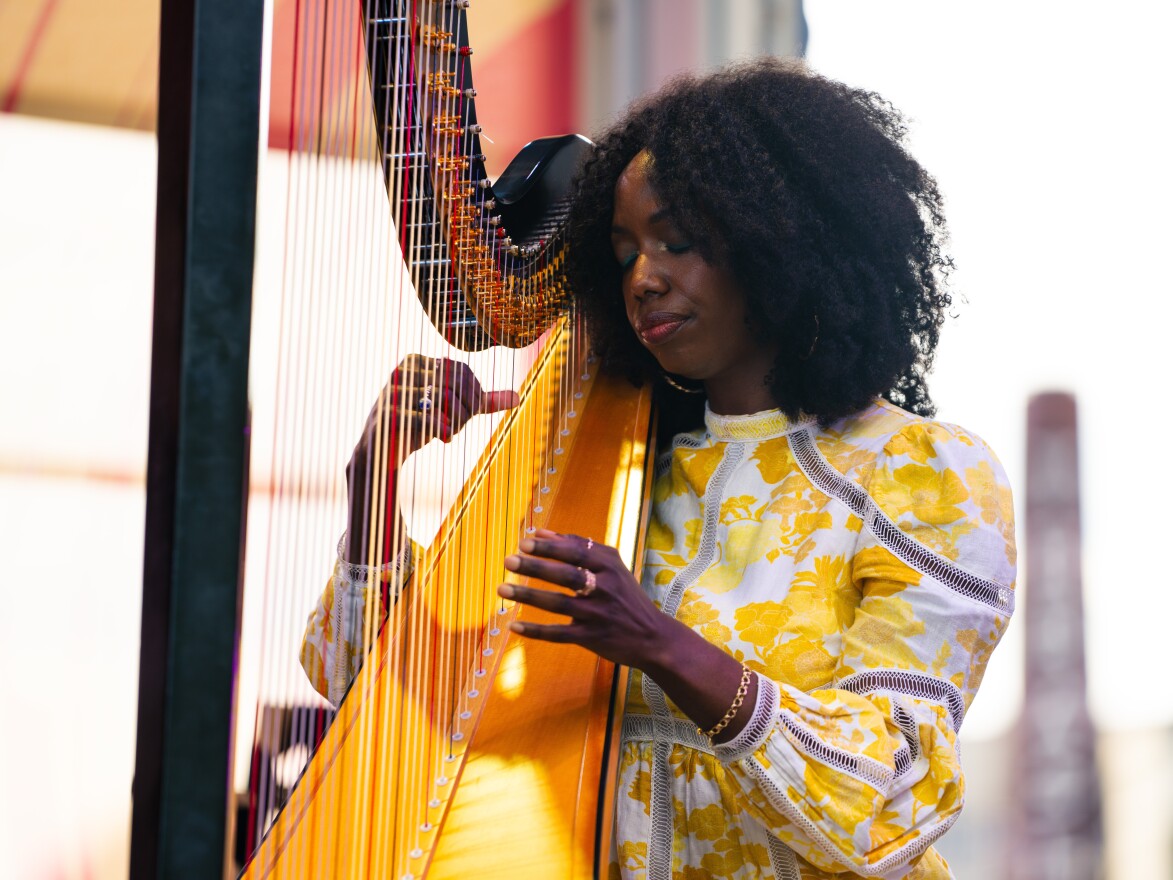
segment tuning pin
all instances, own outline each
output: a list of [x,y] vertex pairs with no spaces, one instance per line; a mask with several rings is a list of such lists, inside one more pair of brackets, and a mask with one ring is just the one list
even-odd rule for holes
[[466,133],[477,134],[481,133],[483,129],[480,124],[473,124],[465,128]]
[[467,98],[472,98],[476,97],[477,93],[476,89],[472,88],[468,88],[463,91],[463,95]]

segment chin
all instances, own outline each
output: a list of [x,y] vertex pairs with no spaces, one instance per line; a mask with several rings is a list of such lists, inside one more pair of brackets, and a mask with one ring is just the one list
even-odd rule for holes
[[695,381],[700,382],[704,381],[708,371],[697,364],[696,359],[682,358],[665,358],[658,361],[662,369],[675,375]]
[[673,363],[669,359],[668,361],[657,359],[656,362],[660,371],[668,373],[678,377],[688,379],[692,381],[701,381],[691,374],[691,371],[687,365]]
[[694,371],[688,371],[685,369],[674,368],[669,366],[662,366],[661,369],[663,374],[671,376],[675,380],[683,383],[686,385],[700,387],[704,385],[704,379],[696,375]]

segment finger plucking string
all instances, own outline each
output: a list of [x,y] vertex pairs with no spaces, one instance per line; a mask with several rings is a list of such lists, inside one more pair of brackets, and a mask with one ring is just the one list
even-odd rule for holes
[[539,529],[534,535],[519,542],[519,549],[524,553],[534,556],[560,560],[578,566],[598,571],[598,561],[592,559],[593,540],[575,535],[564,535]]
[[514,620],[508,625],[511,631],[531,639],[560,643],[579,643],[581,638],[579,629],[573,625],[539,624]]
[[520,401],[519,395],[511,390],[483,392],[476,414],[493,413],[512,408],[518,405]]
[[532,588],[514,584],[500,584],[497,591],[499,596],[549,612],[570,617],[574,616],[576,611],[580,609],[581,603],[576,602],[574,597],[566,594],[549,590]]
[[579,589],[583,582],[582,569],[567,562],[534,556],[511,555],[504,560],[504,567],[508,570],[525,576],[532,577],[573,590]]

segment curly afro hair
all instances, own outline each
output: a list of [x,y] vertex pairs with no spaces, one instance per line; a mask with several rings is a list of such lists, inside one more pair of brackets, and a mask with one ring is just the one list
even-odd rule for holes
[[634,106],[598,140],[579,176],[567,227],[569,281],[605,369],[623,373],[638,383],[654,380],[663,418],[676,429],[699,426],[703,403],[665,386],[658,366],[628,325],[621,293],[621,274],[610,241],[615,185],[622,170],[644,149],[652,156],[650,184],[678,227],[707,261],[730,271],[746,297],[749,321],[763,340],[777,344],[780,352],[767,381],[776,404],[790,417],[815,416],[825,424],[863,408],[878,395],[916,414],[933,415],[934,408],[925,383],[950,297],[946,286],[952,262],[942,249],[947,239],[941,196],[933,179],[904,149],[904,118],[880,96],[820,77],[799,63],[769,58],[735,65],[706,76],[682,76]]

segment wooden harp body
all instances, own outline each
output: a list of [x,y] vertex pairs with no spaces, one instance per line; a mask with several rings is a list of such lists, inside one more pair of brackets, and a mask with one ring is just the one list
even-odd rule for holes
[[[361,669],[328,727],[308,738],[316,747],[290,790],[267,781],[288,745],[289,723],[268,724],[259,709],[251,761],[254,810],[236,831],[250,845],[243,877],[593,877],[605,872],[617,740],[627,676],[585,650],[520,640],[507,629],[518,609],[495,596],[504,558],[528,529],[544,527],[593,537],[619,547],[634,568],[642,556],[642,526],[649,474],[650,394],[597,374],[582,333],[569,309],[562,278],[561,193],[583,147],[574,136],[533,144],[491,185],[481,163],[464,11],[460,3],[356,0],[356,16],[321,30],[352,39],[359,30],[372,111],[392,232],[375,245],[401,253],[406,275],[441,337],[454,348],[477,352],[491,346],[526,347],[520,405],[500,418],[433,539],[420,544],[412,576],[376,632]],[[329,68],[329,52],[302,65]],[[273,486],[287,484],[274,461]],[[308,300],[321,298],[314,284],[306,283]],[[340,477],[345,456],[332,463]]]

